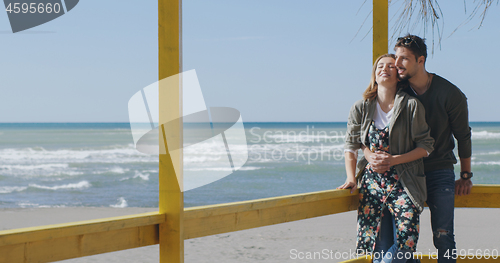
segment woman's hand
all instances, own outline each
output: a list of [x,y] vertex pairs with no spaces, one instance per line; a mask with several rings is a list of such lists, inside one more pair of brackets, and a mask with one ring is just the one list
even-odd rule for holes
[[365,157],[365,159],[369,162],[372,169],[374,171],[380,174],[381,174],[389,170],[391,166],[391,162],[393,161],[393,156],[385,152],[381,151],[377,151],[373,153],[366,147],[364,147],[363,150]]
[[351,189],[350,193],[352,194],[357,188],[357,183],[355,178],[348,178],[344,184],[336,188],[339,189]]

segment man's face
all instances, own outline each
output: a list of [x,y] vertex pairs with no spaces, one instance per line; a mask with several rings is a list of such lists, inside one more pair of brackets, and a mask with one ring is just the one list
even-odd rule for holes
[[397,47],[396,50],[396,66],[398,70],[398,74],[401,80],[407,80],[411,78],[417,74],[419,65],[417,60],[413,52],[408,49],[404,47]]

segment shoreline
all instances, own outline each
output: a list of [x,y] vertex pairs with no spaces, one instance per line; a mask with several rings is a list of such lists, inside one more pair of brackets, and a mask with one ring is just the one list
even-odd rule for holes
[[[300,255],[306,256],[315,252],[320,253],[325,250],[346,255],[351,251],[355,251],[356,229],[356,211],[342,213],[251,229],[186,240],[185,244],[185,262],[253,262],[257,261],[274,262],[308,262],[308,259],[300,259]],[[157,211],[157,208],[119,208],[97,207],[65,207],[61,208],[26,208],[0,209],[0,230],[37,226],[143,213]],[[455,230],[457,245],[457,249],[474,250],[495,249],[500,252],[500,244],[497,240],[496,234],[500,233],[500,222],[496,219],[500,214],[500,209],[472,208],[456,208],[455,213]],[[159,262],[158,245],[60,261],[69,263],[106,262]],[[430,215],[427,207],[421,216],[420,238],[418,244],[418,252],[425,254],[435,252],[432,242],[432,234],[430,228]],[[329,262],[340,262],[347,259],[337,259],[333,258],[322,258]]]

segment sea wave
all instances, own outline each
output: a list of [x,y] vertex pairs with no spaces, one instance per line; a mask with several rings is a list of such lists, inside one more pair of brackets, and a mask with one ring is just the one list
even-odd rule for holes
[[50,190],[69,189],[83,189],[91,187],[91,184],[87,181],[81,181],[81,182],[70,184],[59,185],[53,186],[46,186],[35,184],[29,184],[29,187],[41,189]]
[[[189,168],[183,169],[186,171],[232,171],[234,170],[230,167],[205,167],[203,168]],[[250,166],[246,167],[242,167],[237,170],[241,171],[247,171],[263,169],[263,167],[255,167]]]
[[152,170],[144,170],[141,172],[153,173],[157,173],[160,171],[158,169],[154,169]]
[[15,186],[2,186],[4,187],[0,187],[0,194],[7,194],[15,192],[19,192],[23,191],[27,189],[27,187]]
[[116,204],[110,205],[110,207],[117,208],[124,208],[128,206],[127,202],[124,197],[120,197],[119,199],[118,197],[118,203]]
[[489,161],[487,162],[471,162],[471,165],[500,165],[500,161]]
[[148,181],[149,179],[149,175],[148,173],[144,173],[144,174],[137,171],[135,171],[135,175],[133,176],[134,180],[136,178],[141,178],[143,180]]
[[53,164],[55,163],[50,163],[46,164],[6,164],[0,165],[0,172],[2,175],[9,176],[26,178],[45,177],[71,176],[75,176],[84,174],[84,172],[75,167],[69,167],[69,164],[65,163]]
[[[198,156],[184,156],[184,158],[183,160],[185,164],[194,163],[202,163],[216,161],[220,161],[221,159],[221,157],[214,157]],[[226,156],[227,158],[227,154],[226,152]]]
[[129,145],[125,147],[119,147],[99,149],[64,149],[50,150],[31,148],[9,148],[0,150],[0,159],[5,164],[17,164],[25,162],[36,163],[53,161],[57,163],[119,163],[142,162],[158,162],[157,157],[140,153],[133,146]]
[[138,171],[135,171],[135,175],[131,177],[126,177],[119,180],[122,181],[126,181],[126,180],[139,178],[145,181],[149,181],[149,178],[150,174],[148,173],[142,173]]
[[63,164],[57,163],[59,164],[47,164],[27,165],[0,165],[0,169],[9,170],[54,170],[54,168],[68,168],[69,165],[66,163],[67,164]]
[[[256,144],[248,146],[246,145],[230,145],[230,151],[232,156],[248,154],[249,158],[258,156],[259,162],[269,162],[262,159],[269,159],[271,155],[278,155],[290,157],[287,161],[285,158],[277,158],[280,159],[275,162],[290,161],[294,156],[296,160],[305,155],[310,156],[317,154],[324,156],[329,155],[338,155],[343,156],[343,144],[333,144],[307,145],[296,143],[290,143],[288,144]],[[227,160],[227,152],[225,148],[216,150],[209,150],[208,148],[201,146],[197,146],[184,150],[184,163],[189,165],[199,163],[223,161]],[[266,154],[268,158],[263,158]]]
[[22,208],[33,207],[37,208],[41,205],[35,203],[25,202],[20,202],[16,204],[18,205],[18,206]]
[[22,208],[29,208],[27,207],[36,208],[64,208],[67,206],[65,205],[41,205],[36,203],[24,202],[20,202],[16,204]]
[[105,170],[91,172],[94,174],[103,174],[110,173],[119,174],[123,174],[129,171],[131,169],[125,168],[124,168],[116,166]]
[[500,151],[494,151],[490,152],[485,152],[473,153],[473,156],[478,155],[499,155],[500,153]]
[[495,139],[500,138],[500,133],[484,131],[476,131],[478,132],[472,131],[472,139]]
[[[278,143],[296,143],[317,142],[322,142],[335,143],[342,142],[345,137],[345,134],[336,135],[318,134],[301,134],[280,133],[276,134],[266,134],[266,138],[272,139],[271,142]],[[263,139],[265,142],[267,140]]]
[[[203,155],[216,155],[227,154],[226,151],[225,145],[221,141],[217,141],[213,139],[214,140],[210,140],[203,142],[198,143],[184,147],[184,155],[196,154],[203,153]],[[237,145],[231,145],[231,147],[235,147]],[[245,146],[247,145],[242,145]]]

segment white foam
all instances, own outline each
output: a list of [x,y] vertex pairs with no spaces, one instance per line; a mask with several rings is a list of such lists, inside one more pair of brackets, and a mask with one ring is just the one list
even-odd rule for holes
[[157,169],[153,170],[144,170],[141,172],[152,173],[157,173],[160,171]]
[[[218,161],[222,158],[218,157],[213,157],[213,158],[202,156],[187,156],[185,155],[183,160],[185,164],[194,163],[202,163],[216,161]],[[227,156],[227,153],[226,154]]]
[[40,205],[37,207],[42,208],[63,208],[67,206],[64,205],[51,205],[53,206],[49,205]]
[[490,161],[488,162],[471,162],[471,165],[500,165],[500,161]]
[[120,167],[116,166],[106,170],[100,171],[95,171],[91,173],[96,174],[113,173],[118,174],[123,174],[129,171],[130,169]]
[[39,207],[39,204],[32,203],[28,202],[21,202],[16,204],[22,208],[31,207]]
[[53,176],[67,175],[72,176],[83,175],[84,173],[85,172],[71,171],[59,171],[52,175],[55,175]]
[[149,179],[149,174],[144,174],[137,171],[135,171],[135,175],[133,176],[134,180],[136,178],[140,178],[146,181],[150,180]]
[[29,187],[31,187],[41,189],[51,190],[68,189],[83,189],[91,187],[91,184],[87,181],[81,181],[81,182],[73,184],[69,184],[54,186],[45,186],[34,184],[30,184]]
[[149,181],[149,178],[150,174],[148,173],[143,173],[136,171],[135,170],[135,175],[132,177],[125,177],[120,179],[119,181],[126,181],[126,180],[139,178],[146,181]]
[[120,197],[119,199],[118,197],[118,203],[113,205],[110,205],[110,207],[117,208],[124,208],[128,206],[127,202],[124,197]]
[[0,172],[5,176],[11,176],[24,178],[26,179],[31,178],[44,177],[75,176],[85,174],[81,171],[78,171],[78,167],[69,167],[69,163],[48,163],[34,164],[30,162],[29,164],[4,164],[0,165]]
[[499,155],[500,153],[500,151],[493,151],[493,152],[477,153],[473,153],[473,155]]
[[[245,145],[236,145],[231,148],[231,156],[235,158],[241,155],[248,155],[248,163],[268,163],[299,162],[311,160],[337,160],[339,156],[343,157],[344,153],[343,149],[344,145],[341,143],[304,144],[301,143],[271,143],[267,144],[253,144],[248,147]],[[227,151],[224,149],[217,149],[211,148],[209,143],[202,143],[199,145],[194,145],[185,149],[184,154],[184,163],[186,171],[198,171],[206,169],[206,163],[213,167],[224,167],[223,160],[227,160]],[[230,167],[226,167],[222,169],[230,169]]]
[[11,170],[54,170],[54,168],[68,168],[68,164],[40,164],[36,165],[0,165],[0,169]]
[[[183,169],[186,171],[232,171],[232,168],[230,167],[205,167],[203,168],[189,168]],[[242,167],[239,169],[237,170],[246,171],[263,169],[263,167],[255,167],[249,166],[247,167]]]
[[57,178],[51,177],[53,178],[48,177],[46,178],[41,178],[41,181],[46,182],[52,182],[61,181],[65,179],[63,178]]
[[13,186],[2,186],[4,187],[0,187],[0,194],[6,194],[14,192],[19,192],[23,191],[27,189],[27,187]]
[[0,149],[0,159],[3,163],[16,164],[25,163],[29,162],[30,164],[43,162],[64,163],[120,163],[143,162],[158,162],[158,158],[153,156],[143,154],[138,152],[133,146],[130,145],[126,146],[117,146],[112,148],[100,149],[68,149],[48,150],[36,148],[16,148]]
[[68,168],[67,164],[56,165],[52,164],[46,165],[0,165],[0,172],[5,176],[11,176],[25,178],[25,179],[32,178],[52,177],[65,176],[75,176],[84,174],[84,172],[80,171],[76,167]]
[[479,132],[472,131],[472,139],[493,139],[500,138],[500,133],[491,132],[485,131],[477,131]]
[[120,167],[114,167],[110,169],[109,172],[113,173],[122,174],[130,170],[128,169],[124,169]]
[[224,145],[216,142],[216,140],[212,139],[213,140],[209,140],[191,145],[188,146],[184,148],[184,154],[191,153],[202,153],[205,155],[218,155],[226,153],[226,149]]
[[342,141],[345,137],[345,133],[344,135],[327,135],[323,133],[317,134],[303,134],[297,133],[299,134],[291,133],[282,133],[277,134],[267,134],[266,137],[267,138],[271,139],[272,142],[277,143],[293,143],[316,142],[332,142],[330,143],[339,142],[344,142]]

